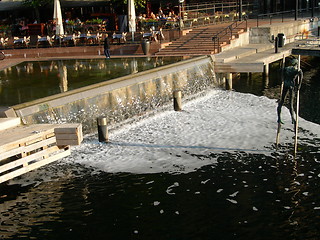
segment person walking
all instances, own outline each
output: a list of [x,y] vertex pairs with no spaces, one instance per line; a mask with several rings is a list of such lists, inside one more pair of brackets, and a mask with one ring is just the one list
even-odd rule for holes
[[106,34],[106,36],[104,40],[104,53],[107,59],[111,58],[110,57],[110,42],[108,36],[108,34]]
[[286,97],[289,91],[289,96],[290,106],[289,110],[291,115],[292,122],[295,126],[296,122],[296,121],[294,117],[294,104],[295,92],[300,90],[301,85],[303,76],[303,74],[302,70],[298,68],[298,60],[294,58],[290,60],[291,66],[288,66],[283,69],[282,80],[283,78],[283,87],[280,100],[279,99],[277,110],[278,118],[278,122],[279,124],[283,124],[282,120],[281,119],[281,109],[284,103]]

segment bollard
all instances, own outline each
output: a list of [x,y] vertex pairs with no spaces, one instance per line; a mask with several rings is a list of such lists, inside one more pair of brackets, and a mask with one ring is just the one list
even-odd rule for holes
[[278,37],[275,37],[275,53],[278,53]]
[[107,122],[107,118],[105,117],[99,117],[98,119],[97,117],[98,134],[99,142],[108,142],[108,135]]
[[175,90],[173,93],[174,106],[174,110],[177,111],[181,111],[182,109],[182,104],[181,97],[182,99],[182,94],[181,90]]

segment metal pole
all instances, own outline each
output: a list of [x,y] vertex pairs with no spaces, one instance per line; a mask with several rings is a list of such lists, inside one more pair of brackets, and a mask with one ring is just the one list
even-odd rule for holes
[[295,20],[297,20],[298,16],[299,0],[296,0],[295,7]]
[[242,21],[242,0],[239,0],[239,21]]
[[[296,104],[296,118],[295,129],[295,133],[294,150],[294,155],[295,157],[297,152],[298,138],[298,128],[299,112],[299,91],[300,93],[299,89],[297,89]],[[298,68],[300,71],[300,54],[298,57]],[[301,80],[302,82],[302,79],[299,79],[300,77],[297,78],[299,84]]]
[[[284,84],[283,73],[285,66],[285,55],[283,55],[281,70],[281,79],[280,96],[279,101],[281,100],[283,89]],[[281,126],[281,122],[278,122],[277,134],[276,139],[276,150],[278,150],[278,146],[280,141],[280,134]]]

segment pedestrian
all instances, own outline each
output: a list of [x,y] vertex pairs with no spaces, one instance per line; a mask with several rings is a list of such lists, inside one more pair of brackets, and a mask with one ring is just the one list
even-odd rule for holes
[[282,74],[283,87],[280,100],[279,99],[277,110],[278,118],[278,122],[279,124],[283,124],[282,120],[281,119],[281,109],[284,103],[286,96],[289,91],[289,99],[290,105],[289,109],[291,116],[292,122],[295,126],[296,122],[294,115],[294,104],[295,92],[299,91],[301,86],[303,75],[303,74],[302,70],[298,68],[298,60],[294,58],[290,60],[291,65],[284,68]]
[[108,34],[106,34],[106,36],[104,40],[104,53],[107,59],[111,58],[110,57],[110,42],[108,36]]

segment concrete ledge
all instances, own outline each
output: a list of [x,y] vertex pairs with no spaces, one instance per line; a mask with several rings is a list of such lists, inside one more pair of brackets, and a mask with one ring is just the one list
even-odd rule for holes
[[25,103],[13,106],[12,107],[25,124],[46,123],[82,123],[84,132],[91,132],[96,130],[96,118],[102,116],[108,116],[107,120],[109,124],[120,122],[126,119],[158,107],[166,103],[171,100],[173,91],[177,89],[183,90],[185,96],[219,84],[215,80],[212,56],[202,56],[172,64],[107,81],[67,92]]

